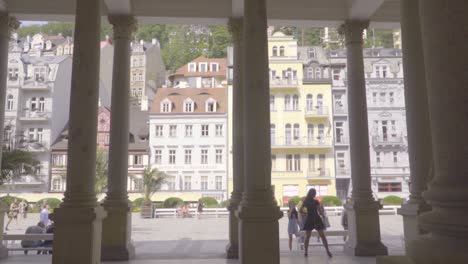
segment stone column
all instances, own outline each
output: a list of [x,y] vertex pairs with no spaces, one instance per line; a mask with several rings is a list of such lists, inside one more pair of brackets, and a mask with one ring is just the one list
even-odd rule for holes
[[455,264],[468,263],[468,136],[468,45],[468,15],[468,6],[465,0],[449,0],[445,1],[419,1],[427,90],[431,125],[434,168],[434,176],[423,196],[432,207],[432,211],[419,215],[419,223],[422,229],[429,231],[428,235],[408,245],[408,254],[415,263],[448,263]]
[[236,214],[239,219],[239,256],[241,264],[267,263],[272,264],[279,264],[279,229],[278,220],[283,216],[276,203],[271,184],[271,162],[270,129],[268,54],[266,4],[266,0],[244,0],[244,58],[243,62],[244,74],[244,124],[244,140],[245,144],[244,167],[244,189],[241,203]]
[[405,239],[406,245],[410,241],[418,238],[423,233],[418,224],[417,216],[421,213],[431,209],[422,197],[422,192],[427,189],[427,182],[431,171],[432,161],[432,157],[431,134],[424,64],[424,56],[422,48],[422,40],[419,16],[419,4],[418,0],[405,0],[401,2],[401,26],[403,58],[405,93],[406,114],[408,133],[408,145],[410,166],[411,170],[410,195],[408,202],[403,205],[398,211],[403,217]]
[[233,39],[233,124],[233,191],[231,195],[230,204],[228,208],[229,212],[229,243],[226,248],[227,258],[236,259],[239,257],[238,250],[238,239],[239,223],[235,213],[242,198],[242,194],[244,187],[244,141],[243,132],[244,134],[243,99],[244,94],[243,85],[243,74],[242,70],[243,56],[243,18],[231,18],[228,25]]
[[379,219],[379,210],[382,206],[372,197],[370,167],[368,119],[363,54],[363,32],[368,26],[368,21],[364,21],[348,20],[339,28],[339,32],[345,35],[345,39],[347,51],[348,106],[349,108],[349,125],[352,178],[352,194],[351,201],[344,206],[348,212],[349,232],[349,238],[344,247],[346,253],[357,256],[364,256],[387,255],[387,249],[381,242]]
[[131,204],[128,199],[127,185],[128,183],[128,158],[130,87],[130,70],[131,44],[132,33],[137,29],[137,23],[134,17],[129,15],[109,15],[109,21],[113,26],[114,36],[113,40],[114,46],[114,55],[112,80],[110,132],[108,189],[104,203],[104,207],[108,215],[103,222],[102,251],[102,260],[128,260],[134,256],[134,247],[131,242]]
[[96,153],[97,120],[99,89],[100,30],[101,22],[101,1],[89,0],[81,0],[76,2],[76,11],[74,41],[75,39],[72,71],[69,126],[69,138],[67,172],[67,186],[61,206],[55,210],[51,218],[55,222],[53,264],[77,264],[88,263],[93,264],[100,263],[102,220],[106,215],[102,207],[98,205],[94,190]]

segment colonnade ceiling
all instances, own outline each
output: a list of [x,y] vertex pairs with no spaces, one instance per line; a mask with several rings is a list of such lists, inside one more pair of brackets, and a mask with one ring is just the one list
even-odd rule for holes
[[[313,26],[336,26],[347,18],[358,19],[371,19],[371,27],[382,28],[392,28],[399,27],[400,0],[273,0],[267,0],[268,15],[269,23],[273,25],[286,25]],[[229,17],[242,15],[243,5],[243,0],[102,0],[103,9],[103,16],[110,14],[134,14],[141,23],[188,24],[217,24],[226,23]],[[52,21],[72,21],[75,10],[76,0],[0,0],[0,10],[7,11],[21,20]]]

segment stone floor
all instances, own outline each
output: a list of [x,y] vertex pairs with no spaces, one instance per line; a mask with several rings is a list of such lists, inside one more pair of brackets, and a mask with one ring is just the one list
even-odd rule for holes
[[[137,215],[133,215],[132,237],[136,248],[136,259],[129,262],[120,262],[118,263],[145,264],[167,264],[189,263],[198,264],[210,264],[221,263],[230,264],[239,263],[235,261],[228,261],[224,259],[224,249],[227,242],[227,218],[181,219],[142,219]],[[344,255],[341,246],[331,247],[334,257],[330,259],[326,257],[323,247],[318,246],[311,249],[309,253],[309,257],[305,259],[302,252],[297,250],[289,251],[287,245],[287,221],[284,217],[280,222],[280,232],[281,264],[313,263],[317,264],[321,263],[352,264],[358,263],[367,264],[375,263],[375,258],[355,258]],[[389,216],[381,216],[381,230],[383,242],[388,246],[391,255],[403,255],[402,225],[401,216],[387,215]],[[20,263],[50,263],[50,257],[33,255],[23,256],[19,252],[0,262],[7,264]],[[31,214],[27,219],[19,219],[18,224],[11,225],[11,230],[7,233],[24,233],[24,229],[38,220],[38,215]],[[339,217],[330,216],[330,220],[332,227],[329,229],[341,229]],[[328,238],[332,242],[338,242],[342,238]]]

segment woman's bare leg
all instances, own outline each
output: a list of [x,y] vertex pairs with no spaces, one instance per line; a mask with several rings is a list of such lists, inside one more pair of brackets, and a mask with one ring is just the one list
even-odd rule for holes
[[326,250],[328,256],[331,257],[332,257],[332,255],[330,251],[329,252],[328,242],[326,237],[323,231],[324,230],[319,230],[318,232],[320,237],[321,237],[323,244]]
[[311,236],[311,232],[310,230],[306,230],[306,235],[304,243],[304,251],[305,249],[304,254],[306,256],[308,256],[308,251],[309,241]]
[[289,246],[290,252],[292,249],[292,236],[293,238],[292,234],[289,234]]

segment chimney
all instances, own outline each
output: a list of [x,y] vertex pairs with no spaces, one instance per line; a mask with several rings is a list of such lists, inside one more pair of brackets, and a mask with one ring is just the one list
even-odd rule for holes
[[141,111],[148,111],[148,97],[146,96],[142,96],[141,99]]

